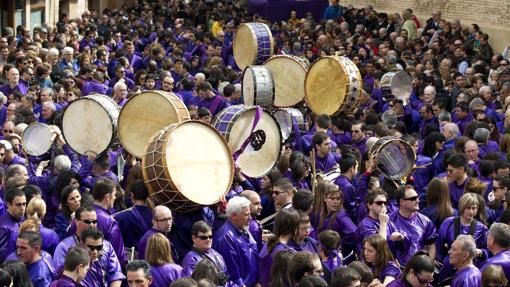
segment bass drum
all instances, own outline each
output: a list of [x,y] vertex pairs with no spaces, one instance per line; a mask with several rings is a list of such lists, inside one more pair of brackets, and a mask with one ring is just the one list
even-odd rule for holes
[[175,123],[190,119],[190,115],[185,105],[177,96],[172,93],[161,91],[147,91],[138,94],[130,98],[123,107],[120,113],[118,125],[118,136],[121,143],[128,152],[138,158],[142,157],[144,153],[145,145],[151,136],[165,127]]
[[296,105],[303,101],[305,97],[305,91],[304,86],[307,70],[308,72],[309,65],[308,61],[295,56],[285,55],[277,55],[272,57],[263,64],[270,68],[273,74],[275,85],[275,95],[274,106],[279,107],[291,107]]
[[280,128],[274,117],[266,111],[259,107],[242,105],[235,105],[225,109],[216,116],[212,124],[225,138],[241,171],[250,177],[256,178],[261,177],[270,171],[279,159],[282,145],[282,138]]
[[24,131],[22,135],[22,144],[23,150],[27,152],[30,156],[40,156],[46,153],[50,150],[52,145],[55,138],[55,135],[52,127],[43,123],[33,123],[27,127]]
[[274,102],[275,96],[275,86],[272,72],[270,68],[263,66],[249,66],[243,71],[242,86],[242,91],[244,103],[248,105],[256,105],[260,106],[264,108],[272,108]]
[[407,72],[403,71],[397,72],[389,72],[383,75],[380,82],[383,93],[384,98],[388,100],[395,98],[404,102],[409,98],[412,92],[412,83],[413,79]]
[[63,135],[66,141],[75,152],[82,155],[91,155],[96,156],[107,150],[116,137],[118,120],[120,108],[114,100],[107,96],[98,94],[93,94],[88,96],[82,97],[70,103],[65,110],[63,115],[62,130]]
[[200,121],[183,121],[169,126],[156,133],[148,140],[142,160],[142,174],[151,196],[156,205],[161,204],[168,206],[172,211],[184,213],[219,202],[229,190],[234,177],[234,165],[230,150],[224,138],[213,128],[209,125]]
[[[300,110],[293,108],[285,108],[283,109],[279,109],[274,112],[273,115],[277,121],[281,129],[282,135],[283,140],[285,141],[291,137],[296,131],[303,135],[306,130],[305,122],[304,117]],[[297,125],[297,130],[295,129]]]
[[321,114],[333,115],[341,111],[351,112],[356,106],[361,94],[363,85],[360,71],[354,63],[349,59],[345,57],[335,56],[325,56],[316,61],[310,68],[307,73],[305,81],[305,99],[307,104],[314,113]]
[[389,179],[397,181],[397,180],[401,180],[411,173],[416,159],[416,155],[411,145],[399,138],[388,136],[379,139],[371,148],[369,152],[370,158],[374,157],[377,164],[377,169],[381,174]]
[[244,23],[239,25],[235,33],[233,43],[233,50],[234,58],[238,67],[243,70],[250,65],[261,65],[274,54],[274,40],[270,28],[266,24],[260,23]]

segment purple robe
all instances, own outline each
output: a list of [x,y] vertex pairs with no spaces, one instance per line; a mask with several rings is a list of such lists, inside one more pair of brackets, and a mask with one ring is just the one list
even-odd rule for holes
[[[321,227],[320,225],[318,213],[311,216],[311,221],[312,225],[316,230],[317,234],[314,236],[318,236],[319,233],[324,230],[333,230],[339,233],[341,237],[342,241],[342,253],[345,257],[349,255],[355,248],[356,226],[349,217],[344,209],[342,209],[337,212],[329,214],[325,219]],[[330,218],[335,215],[334,221],[332,223]]]
[[[401,278],[394,280],[387,285],[385,286],[388,287],[405,287],[412,286],[404,279],[399,279]],[[427,287],[431,287],[432,286],[431,284],[427,284]]]
[[420,194],[425,192],[425,188],[433,177],[434,175],[434,167],[432,163],[432,159],[426,156],[418,155],[416,162],[416,169],[412,174],[414,178],[414,186],[416,191]]
[[88,96],[86,95],[97,93],[105,95],[108,95],[112,89],[107,86],[106,85],[95,80],[91,81],[86,81],[81,89],[83,96]]
[[261,250],[263,245],[262,239],[262,235],[263,231],[262,227],[258,221],[256,219],[252,218],[249,223],[248,226],[248,230],[253,237],[257,243],[257,246],[259,250]]
[[294,241],[295,240],[291,240],[288,242],[288,246],[298,252],[301,251],[307,251],[313,253],[319,254],[318,244],[319,246],[319,244],[317,240],[313,238],[308,236],[299,244]]
[[394,223],[397,232],[401,233],[404,237],[404,240],[394,242],[395,246],[394,254],[396,258],[402,265],[406,264],[412,255],[418,251],[424,249],[429,245],[434,244],[437,238],[436,229],[432,221],[420,213],[416,212],[409,219],[404,217],[397,210],[389,214],[389,220]]
[[452,279],[451,287],[477,287],[482,286],[481,281],[481,274],[480,270],[476,267],[475,266],[472,266],[461,269],[460,271],[456,272]]
[[[213,117],[215,116],[224,109],[231,105],[222,96],[216,95],[212,98],[207,98],[201,99],[198,105],[199,108],[202,107],[209,109]],[[218,102],[218,104],[214,103]]]
[[317,153],[316,152],[315,160],[316,164],[315,162],[316,170],[318,171],[327,172],[331,170],[336,166],[334,165],[338,165],[339,156],[335,153],[330,152],[326,157],[322,158],[319,157]]
[[167,235],[160,231],[154,228],[151,228],[145,233],[139,241],[138,249],[139,255],[139,259],[144,259],[145,257],[145,252],[149,238],[153,235],[157,233],[161,233],[168,237]]
[[[380,271],[382,272],[378,275],[378,279],[382,282],[384,282],[384,279],[389,276],[394,278],[397,279],[400,275],[402,273],[400,269],[395,262],[391,261]],[[372,271],[376,271],[373,269],[372,267]]]
[[510,279],[510,249],[506,249],[495,255],[487,260],[485,264],[479,269],[482,273],[487,267],[488,266],[492,264],[501,266],[504,272],[507,279]]
[[273,248],[270,253],[268,249],[267,243],[264,245],[260,253],[260,264],[259,268],[260,272],[260,278],[259,282],[262,287],[268,287],[271,280],[271,270],[274,258],[278,252],[282,251],[286,251],[295,252],[293,248],[286,244],[278,242]]
[[[454,222],[456,217],[449,217],[443,221],[439,229],[438,234],[439,235],[436,242],[436,257],[441,263],[446,256],[448,256],[448,251],[455,240],[454,229]],[[480,222],[476,220],[476,226],[474,232],[472,236],[475,240],[477,248],[480,249],[485,249],[488,231],[488,228]],[[469,234],[470,229],[470,225],[466,226],[460,224],[460,234]]]
[[80,284],[75,282],[73,279],[67,276],[62,274],[58,280],[53,281],[50,287],[82,287],[84,286]]
[[352,220],[355,221],[357,220],[356,215],[357,208],[361,200],[359,196],[356,192],[353,184],[351,179],[342,174],[336,179],[334,183],[339,187],[343,194],[343,203],[344,207]]
[[114,219],[118,222],[121,233],[124,243],[125,247],[135,247],[138,251],[139,242],[145,233],[151,228],[152,222],[152,211],[146,206],[136,205],[128,209],[122,211],[114,215]]
[[96,204],[93,205],[96,211],[98,223],[97,224],[97,228],[103,232],[105,240],[109,241],[112,245],[119,260],[122,265],[126,262],[124,244],[119,225],[115,219],[109,214],[107,210],[100,206]]
[[352,141],[352,147],[357,148],[361,155],[363,155],[367,150],[367,148],[366,143],[369,137],[367,136],[364,137],[364,138],[356,142],[357,141]]
[[28,87],[21,85],[19,85],[19,83],[13,88],[12,88],[7,84],[0,86],[0,92],[2,92],[7,98],[16,91],[19,91],[22,96],[28,92]]
[[[361,254],[363,246],[363,240],[367,237],[379,233],[380,224],[378,220],[371,217],[372,216],[367,216],[362,220],[361,220],[357,227],[356,232],[356,250],[358,254]],[[387,241],[390,246],[392,245],[392,241],[390,241],[390,237],[392,233],[396,231],[396,228],[393,223],[389,221],[387,224],[386,232],[387,234]]]
[[63,270],[64,263],[66,254],[69,249],[73,247],[78,245],[77,240],[77,239],[74,235],[66,238],[60,242],[57,246],[53,255],[53,265],[55,269],[57,274],[61,273]]
[[177,279],[181,278],[183,269],[182,267],[176,264],[166,264],[161,266],[157,266],[151,265],[151,274],[153,278],[153,283],[152,281],[151,287],[165,287],[170,286],[173,281]]
[[126,279],[122,272],[121,265],[110,242],[103,240],[103,250],[101,256],[90,264],[90,268],[85,277],[81,282],[82,285],[88,287],[105,287],[109,286],[112,282]]
[[213,247],[217,251],[224,257],[228,272],[230,281],[240,286],[244,285],[249,286],[255,286],[258,282],[259,275],[258,256],[258,251],[257,244],[249,232],[237,229],[229,220],[215,233]]
[[457,122],[455,122],[459,128],[461,134],[464,134],[464,131],[467,126],[473,121],[473,117],[471,113],[470,113],[463,119],[458,119]]
[[468,176],[465,181],[462,184],[458,185],[455,181],[448,183],[448,188],[451,200],[452,206],[453,208],[458,209],[458,203],[461,197],[464,193],[466,185],[469,180]]
[[[60,240],[58,236],[54,230],[46,228],[41,223],[40,225],[40,233],[42,240],[42,249],[50,254],[54,254],[55,249],[58,244],[59,244]],[[15,252],[16,248],[16,241],[19,234],[19,233],[20,232],[16,231],[12,233],[11,238],[9,253],[11,252]]]
[[43,257],[33,263],[27,266],[28,272],[34,287],[46,287],[50,285],[54,278],[53,272],[53,268],[50,261]]
[[190,276],[195,268],[197,263],[204,259],[208,259],[212,261],[215,265],[219,272],[223,272],[227,273],[227,268],[224,260],[222,256],[218,252],[211,248],[203,253],[203,255],[199,254],[200,253],[193,249],[187,253],[183,260],[181,264],[183,268],[182,275],[184,277]]

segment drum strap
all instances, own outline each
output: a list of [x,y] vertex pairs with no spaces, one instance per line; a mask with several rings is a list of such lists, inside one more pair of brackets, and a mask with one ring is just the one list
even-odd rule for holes
[[222,98],[221,96],[216,96],[212,102],[210,107],[210,111],[212,115],[215,115],[218,108],[221,102]]
[[[257,106],[256,109],[256,111],[251,130],[250,131],[250,135],[253,133],[259,122],[261,118],[263,112],[262,108]],[[249,135],[248,138],[244,141],[239,149],[233,153],[234,162],[235,160],[236,162],[239,157],[244,151],[250,142],[251,138]]]

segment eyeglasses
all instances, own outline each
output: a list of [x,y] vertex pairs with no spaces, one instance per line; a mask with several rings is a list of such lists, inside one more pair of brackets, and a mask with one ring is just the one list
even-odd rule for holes
[[14,133],[14,130],[9,130],[5,129],[4,128],[3,133]]
[[415,196],[409,197],[407,198],[403,198],[403,200],[410,201],[415,201],[419,199],[419,196],[417,195]]
[[379,206],[386,205],[387,205],[387,201],[375,201],[372,203],[379,205]]
[[96,220],[83,220],[84,223],[88,225],[97,224],[98,221]]
[[213,235],[199,235],[201,236],[196,236],[201,240],[211,240],[213,239]]
[[390,104],[388,105],[390,108],[394,107],[394,104]]
[[101,251],[103,248],[103,244],[99,245],[87,245],[88,248],[92,251],[96,250],[97,251]]
[[155,219],[156,221],[161,222],[169,221],[173,221],[173,217],[166,217],[168,218]]
[[420,278],[416,273],[415,275],[417,279],[420,284],[431,284],[433,283],[433,279],[431,280],[427,280]]

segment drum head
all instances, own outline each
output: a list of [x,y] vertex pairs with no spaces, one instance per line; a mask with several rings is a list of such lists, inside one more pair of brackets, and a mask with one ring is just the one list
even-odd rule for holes
[[284,141],[288,139],[292,131],[292,124],[291,119],[289,113],[285,110],[277,110],[273,115],[278,123],[280,127],[282,136],[282,138]]
[[381,170],[384,175],[392,180],[400,180],[411,172],[415,163],[415,153],[411,146],[405,142],[399,139],[395,139],[381,138],[372,148],[371,154],[373,152],[377,153],[377,166],[379,170]]
[[310,109],[317,114],[322,114],[333,115],[339,110],[343,103],[348,89],[348,76],[339,62],[335,58],[330,56],[321,58],[314,63],[309,70],[306,76],[305,83],[305,99]]
[[278,55],[279,56],[274,56],[263,64],[271,68],[273,74],[275,85],[275,100],[274,105],[277,107],[291,107],[303,101],[305,94],[305,90],[304,85],[307,71],[307,67],[304,62],[299,61],[297,58],[292,56]]
[[228,191],[233,180],[234,168],[232,156],[227,144],[220,134],[211,126],[201,122],[189,121],[181,124],[168,134],[166,144],[166,160],[171,178],[177,188],[185,197],[194,202],[201,205],[209,205],[218,202]]
[[190,115],[183,102],[174,94],[161,91],[150,91],[141,93],[129,99],[122,109],[119,116],[118,135],[121,142],[128,152],[139,158],[143,156],[146,143],[154,133],[169,125],[190,119]]
[[[99,102],[89,96],[81,98],[71,103],[66,109],[63,115],[63,129],[62,131],[66,141],[74,151],[85,156],[90,153],[97,155],[107,149],[112,141],[115,132],[115,128],[118,118],[118,106],[114,107],[105,107]],[[106,108],[117,109],[109,112]],[[105,99],[105,103],[109,102]]]
[[233,45],[233,52],[235,60],[237,65],[240,69],[244,69],[248,66],[254,64],[257,58],[258,48],[256,36],[248,24],[244,23],[244,24],[239,25],[234,36]]
[[402,71],[396,73],[391,83],[391,90],[393,95],[401,100],[409,98],[412,92],[412,77],[406,72]]
[[[264,140],[261,147],[253,147],[250,143],[236,161],[243,173],[251,177],[261,177],[271,170],[278,160],[280,155],[282,139],[279,126],[273,116],[264,111],[254,131],[255,134],[263,135]],[[239,150],[245,139],[249,138],[254,118],[256,113],[256,109],[250,109],[241,114],[234,123],[230,133],[229,142],[230,149],[234,152]]]
[[52,144],[52,140],[53,134],[49,127],[45,124],[39,123],[35,123],[28,126],[24,131],[22,137],[22,141],[23,149],[30,155],[35,156],[39,156],[44,154],[50,150]]

